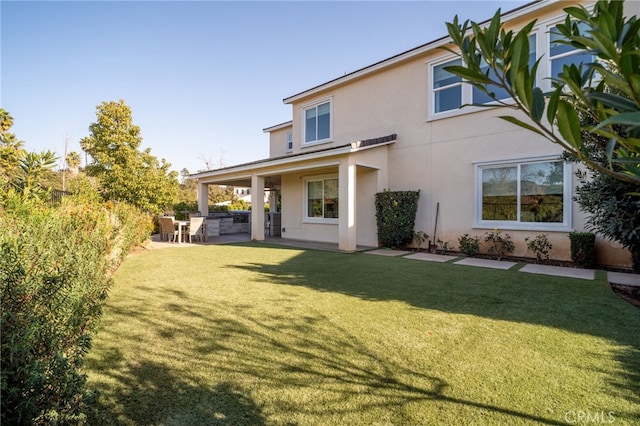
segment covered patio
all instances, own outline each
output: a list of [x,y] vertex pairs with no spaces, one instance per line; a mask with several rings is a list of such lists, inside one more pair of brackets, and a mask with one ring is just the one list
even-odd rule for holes
[[[353,252],[360,246],[372,247],[377,244],[375,225],[374,195],[388,187],[388,146],[396,141],[396,134],[379,138],[366,140],[316,151],[267,159],[191,175],[198,180],[198,206],[202,216],[208,216],[208,185],[222,185],[251,188],[250,240],[265,241],[265,209],[264,194],[267,190],[270,194],[270,211],[281,213],[281,237],[295,240],[337,244],[340,251]],[[307,211],[308,207],[307,182],[311,177],[324,177],[331,176],[338,183],[337,198],[332,206],[338,208],[331,216],[313,217]],[[275,195],[279,191],[282,203],[276,202]]]

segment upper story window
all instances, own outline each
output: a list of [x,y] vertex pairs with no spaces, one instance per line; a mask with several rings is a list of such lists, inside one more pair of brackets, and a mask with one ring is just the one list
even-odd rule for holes
[[[472,96],[471,103],[480,104],[485,104],[495,102],[493,98],[492,98],[475,87],[472,87]],[[536,42],[537,38],[535,34],[531,34],[529,37],[529,47],[530,51],[528,65],[532,67],[537,59],[537,49]],[[495,98],[499,100],[506,100],[510,98],[506,90],[493,85],[488,85],[488,90],[495,94]],[[488,72],[491,79],[496,79],[496,76],[494,72],[490,70],[488,65],[483,59],[481,67],[482,71],[486,73]]]
[[[460,109],[463,104],[489,104],[494,101],[491,97],[443,69],[449,66],[461,64],[461,59],[457,58],[450,59],[429,64],[429,75],[428,96],[429,100],[428,115],[429,120],[473,112],[479,109],[471,107]],[[565,65],[591,63],[597,59],[590,53],[561,42],[563,37],[556,28],[559,20],[553,19],[539,24],[532,32],[529,37],[530,52],[529,61],[529,67],[533,66],[538,57],[542,56],[537,73],[538,80],[537,85],[546,91],[551,89],[551,78],[557,78]],[[488,86],[489,91],[494,93],[497,100],[509,100],[507,92],[494,86]],[[487,65],[483,64],[482,69],[493,76]]]
[[[555,25],[549,30],[549,66],[548,75],[553,78],[557,78],[565,65],[577,64],[575,65],[590,63],[595,59],[593,55],[584,50],[580,50],[571,45],[559,42],[563,37],[557,30]],[[582,22],[579,26],[582,32],[585,30],[585,26]]]
[[286,152],[291,152],[293,149],[293,133],[291,132],[287,132],[286,137]]
[[486,163],[476,165],[476,205],[475,226],[508,229],[554,230],[564,230],[570,228],[571,182],[571,165],[559,159],[533,159],[516,162],[500,163]]
[[[459,110],[462,105],[467,104],[487,104],[495,101],[494,99],[480,90],[464,83],[462,79],[446,71],[444,68],[455,65],[462,65],[461,59],[454,59],[433,65],[432,70],[432,83],[431,87],[432,109],[432,116],[448,112],[459,113],[468,112]],[[532,66],[535,62],[537,58],[536,35],[532,34],[529,38],[530,50],[529,65]],[[509,99],[509,94],[505,90],[492,85],[488,86],[489,91],[495,94],[496,99],[501,100],[505,100]],[[495,73],[489,70],[488,65],[483,61],[482,70],[489,73],[489,76],[495,78]]]
[[433,69],[433,86],[434,108],[434,113],[439,113],[459,108],[463,103],[462,99],[463,87],[462,79],[446,71],[444,68],[449,66],[462,65],[461,59],[456,59],[434,66]]
[[310,106],[303,109],[304,143],[310,143],[328,141],[331,139],[331,101],[327,101]]

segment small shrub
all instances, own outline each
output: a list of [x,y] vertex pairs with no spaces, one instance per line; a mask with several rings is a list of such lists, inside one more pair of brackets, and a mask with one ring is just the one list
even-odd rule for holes
[[511,240],[510,234],[503,234],[500,230],[496,230],[485,233],[484,242],[489,244],[488,253],[497,260],[501,260],[505,255],[513,252],[515,248],[514,244]]
[[537,263],[545,263],[549,258],[549,252],[552,248],[552,244],[550,243],[546,234],[541,234],[532,239],[528,237],[525,238],[525,242],[527,242],[527,248],[534,253],[536,257]]
[[450,244],[448,241],[444,241],[439,239],[438,238],[437,243],[440,247],[440,251],[444,253],[444,252],[448,252],[450,249]]
[[595,234],[588,232],[573,232],[569,234],[571,251],[571,259],[579,266],[586,268],[592,268],[595,264],[595,256],[596,252],[595,241]]
[[378,237],[379,245],[393,248],[400,247],[405,247],[413,241],[415,220],[418,205],[419,191],[386,191],[375,194],[375,201]]
[[475,236],[471,237],[468,233],[466,233],[459,237],[458,242],[460,251],[466,255],[472,257],[476,255],[479,251],[480,245],[479,241],[479,237]]
[[413,242],[415,243],[416,247],[420,248],[421,245],[429,239],[429,235],[427,234],[423,231],[418,231],[414,233]]

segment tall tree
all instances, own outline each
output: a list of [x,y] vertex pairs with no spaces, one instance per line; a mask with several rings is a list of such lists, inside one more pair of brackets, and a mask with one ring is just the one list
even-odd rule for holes
[[106,200],[124,201],[137,206],[146,211],[155,213],[160,212],[175,201],[178,188],[177,172],[169,170],[171,165],[164,160],[159,160],[151,154],[150,148],[139,150],[142,140],[139,126],[133,124],[131,110],[123,100],[103,102],[96,108],[97,121],[88,126],[91,134],[80,141],[82,149],[90,155],[93,161],[86,166],[87,175],[98,178],[101,193]]
[[24,156],[25,152],[23,148],[23,142],[16,138],[14,134],[9,131],[13,125],[13,117],[5,110],[0,107],[0,186],[6,186],[16,175],[19,171],[19,165],[20,161]]
[[[565,8],[566,19],[553,30],[560,38],[557,42],[587,51],[598,58],[594,63],[564,65],[563,70],[553,82],[553,91],[545,94],[537,85],[537,72],[539,60],[529,65],[529,35],[536,21],[532,21],[517,32],[505,30],[502,26],[499,9],[486,27],[470,21],[459,24],[458,17],[446,26],[456,49],[447,49],[462,57],[463,65],[444,68],[449,72],[460,77],[496,101],[496,105],[521,111],[529,118],[528,123],[512,116],[502,116],[503,119],[536,133],[560,146],[594,170],[609,175],[615,179],[640,186],[640,54],[640,20],[635,16],[624,18],[624,1],[599,0],[592,11],[581,6]],[[584,132],[597,134],[608,140],[595,153],[583,137]],[[508,102],[497,98],[497,88],[507,92],[512,101]],[[581,123],[580,113],[591,118]]]
[[78,152],[74,151],[72,151],[67,154],[66,158],[66,162],[70,172],[72,176],[74,176],[78,174],[80,165],[81,163],[81,158]]

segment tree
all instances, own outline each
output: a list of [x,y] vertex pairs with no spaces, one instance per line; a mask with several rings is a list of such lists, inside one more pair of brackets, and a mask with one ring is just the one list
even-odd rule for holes
[[49,187],[48,183],[56,179],[52,171],[57,159],[54,152],[48,150],[40,152],[26,152],[23,148],[23,142],[16,138],[15,134],[8,132],[13,124],[13,117],[6,111],[0,108],[0,186],[5,194],[16,193],[24,199],[45,199],[48,193]]
[[[608,174],[603,173],[590,169],[591,173],[577,172],[581,184],[577,187],[575,199],[583,212],[588,212],[587,228],[609,239],[620,243],[631,252],[633,271],[640,274],[640,216],[638,212],[640,205],[640,196],[637,192],[637,185],[624,181],[618,180]],[[601,148],[608,143],[608,139],[593,133],[583,132],[583,139],[587,148],[591,150],[594,156],[600,155],[599,161],[606,161]],[[586,122],[591,118],[582,114],[581,121],[585,124],[594,124]],[[577,159],[569,154],[564,154],[567,159],[577,161]]]
[[48,177],[48,174],[55,165],[58,158],[56,157],[54,152],[50,151],[44,151],[39,153],[33,152],[27,152],[19,162],[19,168],[20,172],[14,180],[14,187],[26,198],[33,197],[43,199],[50,188],[43,184],[44,179]]
[[238,198],[234,191],[234,187],[230,186],[212,185],[208,185],[208,202],[212,204],[227,202],[228,201],[232,203],[236,202]]
[[67,154],[66,158],[66,162],[70,172],[72,176],[74,176],[78,174],[80,165],[81,163],[81,158],[78,152],[74,151],[72,151]]
[[19,163],[25,153],[23,146],[23,142],[17,139],[15,135],[9,131],[13,125],[13,117],[5,110],[0,107],[0,186],[5,187],[15,176],[18,172],[19,168]]
[[[456,49],[446,49],[462,57],[463,65],[446,67],[447,71],[462,78],[496,101],[499,106],[522,111],[529,119],[529,123],[508,115],[500,118],[536,133],[557,144],[594,170],[609,175],[615,179],[640,186],[640,54],[640,21],[634,16],[627,19],[623,17],[624,2],[599,0],[592,13],[581,6],[565,8],[566,20],[555,28],[564,39],[560,42],[588,51],[599,58],[597,62],[579,65],[566,65],[553,84],[553,91],[545,94],[535,83],[539,60],[529,66],[529,35],[536,21],[531,22],[518,32],[506,31],[502,26],[499,9],[485,28],[474,22],[466,21],[460,26],[457,16],[446,26]],[[597,134],[607,139],[607,143],[598,148],[598,153],[587,147],[583,136],[584,132]],[[495,88],[504,89],[512,99],[512,103],[496,99]],[[587,124],[581,124],[579,113],[591,117]],[[611,93],[610,88],[616,88],[616,93]]]
[[123,201],[139,207],[148,212],[158,213],[175,201],[178,187],[177,172],[168,170],[172,166],[163,159],[159,161],[151,153],[150,147],[142,151],[138,150],[142,141],[139,127],[133,124],[131,109],[121,100],[100,103],[96,109],[97,121],[89,126],[90,135],[80,140],[81,148],[91,156],[93,161],[86,166],[87,175],[97,177],[102,195],[106,200]]

